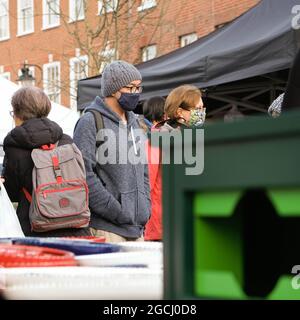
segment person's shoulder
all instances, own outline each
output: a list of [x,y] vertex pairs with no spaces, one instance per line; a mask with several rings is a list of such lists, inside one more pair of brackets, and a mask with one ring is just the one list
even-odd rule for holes
[[12,136],[10,131],[5,137],[3,141],[3,146],[4,148],[10,145],[12,141]]
[[94,117],[92,113],[87,111],[82,115],[78,121],[76,128],[77,129],[89,130],[97,128],[95,126],[95,121]]
[[63,134],[62,137],[59,142],[59,145],[71,144],[73,143],[73,139],[68,135],[67,134]]
[[14,132],[12,131],[10,131],[6,136],[3,141],[3,149],[5,153],[9,151],[7,150],[15,150],[22,149],[22,147],[15,139],[12,133]]

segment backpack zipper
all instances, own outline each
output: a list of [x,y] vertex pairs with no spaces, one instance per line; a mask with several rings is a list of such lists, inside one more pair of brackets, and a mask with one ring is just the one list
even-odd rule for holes
[[82,189],[84,187],[82,186],[73,186],[75,187],[63,188],[58,190],[56,189],[47,190],[43,191],[42,192],[44,199],[48,198],[47,197],[47,194],[50,193],[57,193],[61,192],[74,190],[78,189]]

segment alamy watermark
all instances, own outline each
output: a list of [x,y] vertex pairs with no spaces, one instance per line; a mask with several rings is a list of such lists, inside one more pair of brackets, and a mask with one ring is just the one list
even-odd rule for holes
[[299,30],[300,28],[300,5],[297,5],[293,6],[291,13],[295,16],[292,19],[292,28],[296,30]]
[[292,269],[291,273],[296,275],[292,278],[291,282],[291,285],[293,289],[298,290],[300,289],[300,265],[295,265]]
[[204,169],[204,129],[194,129],[176,130],[169,132],[152,132],[147,141],[145,133],[142,129],[131,129],[125,134],[124,129],[120,128],[118,133],[110,129],[103,129],[98,132],[97,139],[100,143],[96,155],[97,161],[100,165],[113,164],[131,164],[135,165],[140,164],[170,164],[185,165],[185,175],[200,175]]

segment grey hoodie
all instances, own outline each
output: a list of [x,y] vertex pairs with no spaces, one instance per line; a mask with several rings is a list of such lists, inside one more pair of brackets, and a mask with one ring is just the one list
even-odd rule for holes
[[[150,216],[150,192],[148,174],[148,166],[142,163],[136,164],[132,164],[128,163],[124,164],[100,164],[97,160],[96,154],[97,150],[96,145],[96,126],[94,117],[92,113],[86,112],[79,121],[74,132],[74,141],[82,153],[85,162],[87,178],[87,182],[89,187],[89,202],[91,213],[92,213],[90,226],[96,229],[111,232],[127,238],[137,238],[143,235],[144,227]],[[85,109],[95,109],[100,111],[102,115],[105,129],[113,130],[117,138],[117,145],[121,135],[132,137],[132,129],[140,129],[134,112],[126,112],[127,120],[127,125],[121,122],[120,117],[107,106],[100,97],[96,97],[94,101]],[[128,147],[132,148],[133,142],[129,140]],[[119,151],[116,147],[117,159],[119,159]]]

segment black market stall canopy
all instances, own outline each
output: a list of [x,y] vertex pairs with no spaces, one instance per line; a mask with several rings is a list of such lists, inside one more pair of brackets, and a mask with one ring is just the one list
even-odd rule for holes
[[[166,96],[174,88],[183,84],[193,84],[204,90],[208,105],[208,110],[211,114],[223,112],[233,108],[238,108],[242,111],[256,111],[266,112],[268,105],[280,92],[284,91],[288,75],[288,70],[291,66],[299,47],[300,40],[299,32],[291,26],[297,22],[297,13],[294,8],[300,3],[296,0],[262,0],[259,4],[226,26],[187,46],[147,62],[137,65],[143,76],[144,91],[142,95],[142,100],[155,96]],[[100,76],[79,81],[78,98],[78,108],[83,109],[100,91]]]

